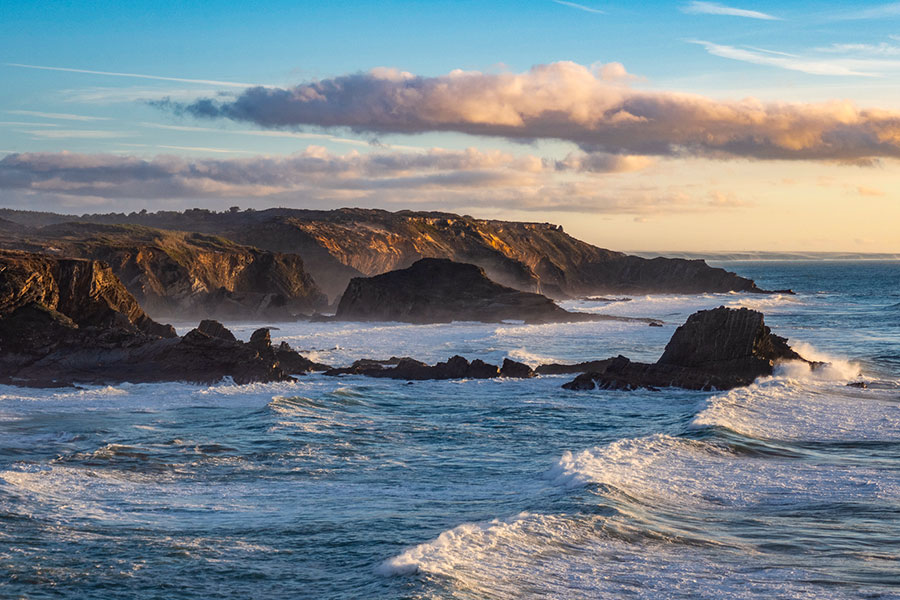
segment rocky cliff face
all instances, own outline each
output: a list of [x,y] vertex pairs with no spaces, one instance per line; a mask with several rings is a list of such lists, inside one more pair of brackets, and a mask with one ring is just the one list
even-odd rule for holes
[[161,325],[147,316],[135,299],[106,265],[97,261],[80,259],[62,259],[30,253],[0,250],[0,318],[8,318],[18,310],[30,305],[36,305],[63,315],[78,327],[111,327],[163,337],[174,337],[175,333],[171,326]]
[[37,386],[61,386],[75,383],[112,384],[122,382],[184,381],[210,383],[229,377],[238,383],[290,380],[289,372],[301,372],[318,367],[287,347],[272,348],[267,331],[255,336],[255,343],[241,343],[218,323],[207,321],[180,339],[172,327],[154,322],[144,312],[107,265],[93,260],[60,258],[23,252],[0,251],[0,383]]
[[296,255],[259,250],[205,234],[168,231],[138,226],[85,224],[70,223],[48,226],[23,233],[0,236],[4,246],[105,261],[145,309],[156,315],[185,317],[189,316],[245,318],[254,316],[281,317],[315,312],[326,304],[326,299],[305,270],[302,259]]
[[[602,249],[567,235],[562,228],[552,224],[483,220],[448,213],[351,209],[328,211],[272,209],[268,210],[218,213],[202,210],[122,215],[86,215],[80,220],[101,223],[126,223],[217,234],[240,243],[276,252],[299,254],[318,286],[333,299],[338,298],[353,277],[374,275],[407,267],[422,258],[444,258],[480,266],[493,281],[524,291],[539,292],[556,299],[606,293],[688,293],[736,291],[761,292],[752,281],[707,265],[701,260],[669,259],[647,259]],[[0,217],[45,224],[53,222],[53,215],[0,211]]]

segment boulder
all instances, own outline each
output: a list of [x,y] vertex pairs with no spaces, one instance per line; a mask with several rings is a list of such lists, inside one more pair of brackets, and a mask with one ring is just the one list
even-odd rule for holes
[[505,358],[500,369],[500,374],[502,377],[513,378],[530,378],[535,376],[534,370],[529,366],[523,363],[511,360],[509,358]]
[[462,356],[456,355],[444,362],[440,362],[433,366],[428,364],[408,357],[400,359],[390,368],[385,368],[385,363],[390,361],[379,361],[367,359],[358,360],[349,367],[329,370],[324,373],[329,376],[335,376],[351,374],[382,378],[413,380],[481,379],[486,379],[499,377],[501,373],[498,367],[477,359],[470,362]]

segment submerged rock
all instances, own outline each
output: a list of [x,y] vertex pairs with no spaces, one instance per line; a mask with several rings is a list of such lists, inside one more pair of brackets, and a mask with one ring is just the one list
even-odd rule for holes
[[786,339],[773,334],[765,324],[762,313],[744,308],[738,309],[720,308],[696,312],[674,333],[660,359],[654,364],[632,362],[623,355],[601,362],[598,368],[585,373],[563,386],[567,389],[580,390],[599,388],[606,389],[631,390],[641,388],[678,387],[697,390],[728,389],[752,383],[758,377],[772,374],[774,365],[780,360],[805,360],[788,345]]

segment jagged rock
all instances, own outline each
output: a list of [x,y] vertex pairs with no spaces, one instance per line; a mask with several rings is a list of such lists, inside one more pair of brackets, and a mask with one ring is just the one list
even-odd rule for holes
[[276,360],[284,371],[291,374],[297,374],[315,371],[326,371],[332,368],[328,365],[314,362],[295,351],[285,342],[281,342],[278,348],[274,350]]
[[474,265],[453,262],[447,259],[422,259],[406,269],[391,272],[369,278],[355,278],[349,284],[340,301],[335,318],[339,320],[358,320],[399,321],[415,323],[429,323],[459,321],[499,322],[505,320],[522,320],[529,323],[565,322],[616,319],[611,316],[568,312],[544,296],[512,289],[491,281],[482,269]]
[[35,252],[46,252],[51,248],[54,255],[93,259],[106,262],[143,307],[154,314],[186,316],[202,316],[246,319],[250,317],[289,318],[299,314],[309,314],[327,305],[327,299],[306,271],[300,257],[294,254],[278,253],[240,245],[219,237],[197,233],[165,230],[133,225],[110,225],[68,222],[32,229],[11,230],[0,227],[0,246]]
[[274,350],[272,346],[270,332],[270,328],[261,328],[254,331],[251,335],[250,339],[247,343],[250,347],[256,350],[262,355],[267,355],[274,354]]
[[[0,383],[36,386],[58,386],[76,383],[109,384],[124,382],[182,381],[212,383],[229,376],[237,383],[291,380],[279,363],[266,332],[258,337],[256,346],[238,341],[219,323],[207,320],[180,339],[171,326],[160,325],[147,316],[108,267],[96,261],[60,258],[26,253],[0,251]],[[268,352],[259,353],[263,336],[268,343]]]
[[788,346],[786,339],[773,334],[765,324],[762,313],[744,308],[737,309],[721,308],[694,313],[672,336],[661,358],[655,364],[637,363],[621,356],[602,362],[599,368],[583,374],[563,386],[567,389],[580,390],[599,388],[604,389],[627,390],[642,388],[678,387],[697,390],[727,389],[750,384],[758,377],[772,374],[776,362],[786,360],[805,360]]
[[502,377],[515,378],[530,378],[535,376],[534,370],[529,366],[523,363],[511,360],[509,358],[505,358],[500,369],[500,374]]
[[462,356],[456,355],[444,362],[440,362],[433,366],[408,357],[399,359],[392,368],[385,368],[384,361],[377,361],[366,359],[356,361],[350,367],[326,371],[324,375],[333,376],[351,374],[382,378],[414,380],[476,379],[488,379],[500,376],[500,369],[495,365],[491,365],[478,359],[470,362]]
[[613,359],[605,359],[603,360],[591,361],[574,364],[566,364],[552,363],[539,365],[535,370],[536,375],[553,375],[594,372],[604,370],[608,364]]
[[204,320],[200,322],[197,330],[212,337],[232,341],[236,341],[236,339],[232,332],[223,326],[220,322],[213,320]]

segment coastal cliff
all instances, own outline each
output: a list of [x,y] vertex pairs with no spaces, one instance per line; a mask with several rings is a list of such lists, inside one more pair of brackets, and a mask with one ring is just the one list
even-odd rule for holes
[[236,383],[291,380],[291,374],[328,366],[312,363],[283,344],[277,349],[272,347],[266,329],[257,332],[249,343],[242,343],[216,322],[206,321],[180,339],[171,326],[158,323],[149,317],[108,266],[98,261],[57,257],[25,252],[0,250],[0,383],[45,387],[72,385],[76,383],[109,384],[123,382],[183,381],[213,383],[230,376]]
[[659,258],[647,259],[600,248],[567,235],[559,225],[478,219],[442,212],[389,211],[351,208],[328,211],[277,209],[216,212],[199,209],[175,212],[85,215],[81,217],[0,209],[0,217],[23,225],[42,226],[74,220],[91,223],[130,224],[203,233],[223,237],[240,244],[273,252],[299,255],[316,284],[333,301],[339,298],[352,278],[379,274],[408,267],[421,258],[443,258],[480,266],[492,281],[523,291],[536,292],[558,299],[608,293],[657,293],[762,292],[753,281],[696,260]]
[[310,314],[324,307],[327,301],[304,267],[302,259],[298,255],[277,253],[240,245],[222,238],[206,234],[163,230],[133,225],[103,225],[83,223],[62,223],[0,236],[0,245],[19,249],[102,261],[106,263],[147,311],[158,316],[237,318],[264,317],[288,318],[296,314]]

